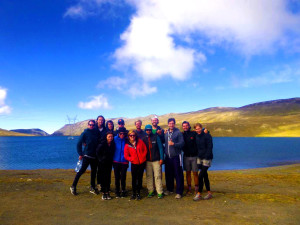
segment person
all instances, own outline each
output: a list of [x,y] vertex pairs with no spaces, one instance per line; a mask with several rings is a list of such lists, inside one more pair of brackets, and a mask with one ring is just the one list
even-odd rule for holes
[[106,139],[103,140],[98,146],[96,150],[96,153],[98,161],[99,168],[102,174],[102,193],[103,191],[102,199],[105,200],[110,200],[111,198],[109,191],[110,191],[110,184],[113,158],[115,150],[115,144],[113,134],[110,130],[106,134]]
[[118,134],[120,131],[119,132],[120,128],[124,128],[126,132],[125,135],[126,138],[127,136],[128,130],[126,130],[125,125],[125,121],[123,119],[119,119],[118,122],[118,127],[116,131]]
[[162,143],[164,144],[165,142],[164,133],[164,129],[162,129],[159,125],[158,127],[159,121],[159,120],[157,116],[155,116],[151,118],[152,130],[153,134],[156,134],[157,133],[160,138]]
[[[72,185],[70,188],[71,192],[73,195],[77,195],[76,187],[80,177],[85,172],[89,165],[90,165],[91,168],[90,193],[94,194],[98,194],[98,190],[95,187],[95,181],[97,168],[96,149],[96,148],[99,143],[99,131],[96,129],[94,129],[95,125],[95,120],[89,120],[88,123],[88,128],[84,130],[84,131],[79,138],[77,145],[77,151],[79,155],[79,160],[83,160],[81,169],[77,173],[75,177]],[[84,149],[82,152],[82,146],[84,143]]]
[[182,164],[182,159],[181,155],[182,149],[184,145],[184,141],[183,136],[179,129],[175,127],[175,118],[168,118],[168,125],[169,129],[165,133],[165,174],[167,190],[164,195],[167,195],[173,193],[174,187],[174,177],[176,180],[176,194],[175,198],[179,200],[182,196],[184,187],[184,182]]
[[141,120],[137,120],[136,122],[135,120],[136,132],[137,134],[139,139],[143,140],[143,139],[146,135],[145,131],[141,129],[142,123],[142,121]]
[[[100,133],[99,139],[100,137],[100,142],[104,140],[105,140],[107,129],[106,131],[105,122],[105,118],[101,115],[99,115],[96,120],[97,123],[95,128],[99,130],[99,135]],[[98,163],[97,168],[97,185],[99,192],[103,192],[102,187],[102,174],[101,167]]]
[[100,133],[100,137],[103,139],[105,139],[107,130],[106,131],[105,122],[105,118],[101,115],[99,115],[96,120],[97,121],[96,125],[96,129],[98,129]]
[[140,200],[141,198],[140,191],[142,187],[143,172],[144,172],[146,162],[147,148],[144,142],[140,139],[139,139],[135,130],[130,130],[128,133],[129,142],[125,144],[124,153],[125,159],[131,162],[132,185],[132,188],[133,192],[131,198],[131,200]]
[[[126,178],[128,166],[128,161],[125,159],[124,154],[124,149],[126,141],[126,129],[122,126],[119,130],[118,135],[114,137],[115,145],[116,145],[115,152],[113,158],[113,164],[115,179],[115,188],[116,188],[115,192],[116,198],[118,198],[122,197],[122,198],[126,197]],[[120,193],[120,180],[121,182],[121,186],[122,190]]]
[[187,121],[183,121],[182,126],[183,130],[184,144],[183,150],[184,154],[184,167],[186,171],[187,190],[186,194],[188,195],[192,194],[191,189],[191,179],[192,181],[191,173],[193,172],[194,181],[195,189],[195,193],[198,193],[199,184],[198,177],[197,154],[196,137],[196,132],[192,131],[191,132],[191,127],[189,122]]
[[106,131],[109,132],[109,131],[112,132],[114,137],[118,134],[116,133],[118,132],[114,131],[114,124],[112,120],[108,120],[106,123]]
[[[146,173],[148,196],[150,198],[154,196],[154,184],[155,183],[158,198],[161,199],[163,198],[163,194],[162,175],[161,167],[163,163],[163,147],[160,139],[157,134],[153,134],[152,131],[152,127],[149,123],[145,128],[146,135],[143,140],[146,145],[147,149]],[[155,182],[153,183],[153,176]]]
[[198,192],[193,199],[195,201],[202,199],[203,184],[203,180],[204,181],[206,189],[208,193],[203,199],[206,200],[210,199],[213,197],[210,188],[210,184],[207,171],[211,165],[213,157],[213,151],[212,153],[213,145],[212,138],[209,132],[205,133],[202,128],[202,126],[200,123],[196,123],[194,127],[197,134],[196,137],[196,143],[198,154],[197,164],[198,164],[200,170],[199,177],[199,190]]

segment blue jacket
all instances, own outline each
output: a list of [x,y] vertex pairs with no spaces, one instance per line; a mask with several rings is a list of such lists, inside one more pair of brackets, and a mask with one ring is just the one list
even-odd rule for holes
[[[182,151],[184,146],[184,139],[182,134],[178,128],[174,128],[173,132],[171,134],[168,130],[165,134],[165,154],[170,158],[172,158],[181,154]],[[174,145],[170,146],[169,147],[168,141],[170,141],[171,139],[174,143]]]
[[123,163],[128,164],[128,161],[125,159],[124,154],[124,148],[126,143],[126,139],[125,138],[121,139],[118,135],[114,137],[115,145],[116,146],[115,151],[113,158],[113,162]]
[[[100,134],[99,130],[95,129],[85,129],[84,131],[79,138],[77,145],[77,151],[80,156],[86,156],[84,155],[91,157],[96,158],[96,149],[100,141]],[[85,144],[84,149],[83,151],[82,149],[82,145]]]

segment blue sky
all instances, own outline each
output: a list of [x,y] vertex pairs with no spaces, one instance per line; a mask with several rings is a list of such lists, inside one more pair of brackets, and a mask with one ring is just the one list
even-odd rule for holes
[[151,114],[161,115],[172,112],[188,112],[217,106],[230,107],[238,107],[256,102],[295,97],[299,97],[300,79],[300,2],[295,0],[251,0],[217,0],[213,1],[195,0],[142,0],[54,0],[50,1],[28,0],[1,0],[0,8],[0,128],[6,129],[29,128],[40,128],[50,133],[62,127],[67,121],[67,116],[76,117],[80,121],[103,115],[107,118],[145,116]]

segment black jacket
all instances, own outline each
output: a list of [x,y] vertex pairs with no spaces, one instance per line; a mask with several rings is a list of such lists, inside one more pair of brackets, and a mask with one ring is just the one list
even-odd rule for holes
[[196,144],[196,132],[188,130],[183,132],[184,141],[185,143],[183,148],[184,156],[189,157],[197,157],[198,153],[197,147]]
[[146,157],[147,161],[151,161],[152,162],[156,161],[163,160],[163,147],[160,139],[158,135],[156,134],[151,133],[150,135],[150,139],[152,147],[150,150],[149,143],[149,137],[146,133],[146,136],[142,139],[143,141],[146,145],[147,149],[147,153]]
[[[90,157],[96,157],[96,149],[98,145],[100,142],[100,134],[99,130],[95,129],[85,129],[84,131],[79,138],[77,145],[77,151],[80,156],[82,156],[86,155]],[[82,149],[82,145],[85,144],[84,149],[83,151]]]
[[212,138],[210,134],[209,133],[205,134],[206,133],[202,132],[201,133],[196,135],[196,144],[198,152],[198,156],[200,159],[204,159],[209,160],[213,159],[213,151],[212,153],[213,145]]
[[102,141],[97,147],[96,152],[97,158],[100,163],[111,163],[113,162],[113,158],[115,151],[115,143],[113,140],[110,146],[108,144],[106,140],[104,141]]

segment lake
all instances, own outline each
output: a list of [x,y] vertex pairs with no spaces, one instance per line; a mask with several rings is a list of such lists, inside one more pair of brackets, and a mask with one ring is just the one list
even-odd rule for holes
[[[214,146],[213,150],[214,156],[212,166],[210,170],[223,170],[240,169],[257,168],[296,163],[300,163],[300,138],[255,138],[217,137],[213,137]],[[7,170],[48,169],[71,169],[75,168],[78,159],[78,155],[76,149],[77,137],[69,141],[67,137],[53,137],[0,137],[0,170]]]

